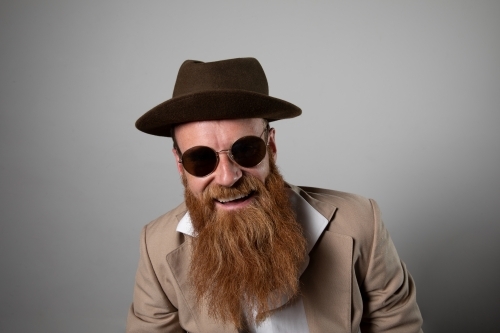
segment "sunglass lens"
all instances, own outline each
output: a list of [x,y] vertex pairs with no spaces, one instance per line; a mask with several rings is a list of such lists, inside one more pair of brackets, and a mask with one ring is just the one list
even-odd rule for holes
[[217,162],[217,157],[215,152],[211,148],[202,146],[198,146],[188,149],[182,156],[182,163],[185,170],[191,174],[198,177],[203,177],[213,172],[216,166]]
[[266,154],[266,144],[261,138],[253,136],[250,136],[241,138],[234,143],[231,149],[231,152],[235,161],[240,165],[247,168],[256,166],[258,164],[263,160]]

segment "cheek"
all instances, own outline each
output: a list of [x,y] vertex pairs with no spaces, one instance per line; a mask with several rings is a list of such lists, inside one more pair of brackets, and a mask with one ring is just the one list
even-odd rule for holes
[[257,178],[263,183],[265,183],[265,181],[269,173],[270,168],[269,167],[269,162],[267,156],[266,158],[258,167],[250,169],[247,169],[247,173],[251,174]]
[[186,185],[197,198],[200,198],[202,193],[208,185],[209,184],[209,180],[202,178],[198,178],[190,175],[186,175],[186,179],[187,183]]

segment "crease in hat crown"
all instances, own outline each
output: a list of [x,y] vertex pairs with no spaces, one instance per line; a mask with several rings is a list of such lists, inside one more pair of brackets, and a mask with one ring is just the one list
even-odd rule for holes
[[177,124],[196,121],[230,119],[253,118],[263,118],[271,121],[295,117],[301,114],[300,108],[283,100],[269,96],[269,88],[263,68],[255,58],[237,58],[212,62],[204,62],[192,60],[186,60],[180,67],[174,88],[172,98],[158,105],[147,112],[137,120],[136,127],[146,133],[161,136],[170,136],[171,128]]

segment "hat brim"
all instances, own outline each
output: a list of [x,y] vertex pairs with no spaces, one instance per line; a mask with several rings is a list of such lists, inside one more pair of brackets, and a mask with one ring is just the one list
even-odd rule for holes
[[240,90],[215,90],[194,93],[181,96],[168,100],[158,105],[141,116],[136,122],[136,128],[146,133],[159,136],[171,137],[171,127],[179,124],[189,122],[198,121],[232,119],[257,118],[262,118],[272,121],[295,117],[301,115],[301,109],[293,104],[277,98],[257,93]]

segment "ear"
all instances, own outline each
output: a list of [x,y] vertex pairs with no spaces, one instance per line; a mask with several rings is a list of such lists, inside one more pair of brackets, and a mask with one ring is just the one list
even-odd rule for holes
[[181,161],[180,163],[181,159],[179,155],[178,156],[178,151],[174,148],[172,148],[172,152],[174,156],[177,166],[178,171],[180,175],[181,176],[182,176],[184,171],[183,168]]
[[277,149],[275,135],[275,128],[270,128],[269,132],[268,145],[270,149],[271,153],[271,156],[270,156],[276,163],[277,157]]

